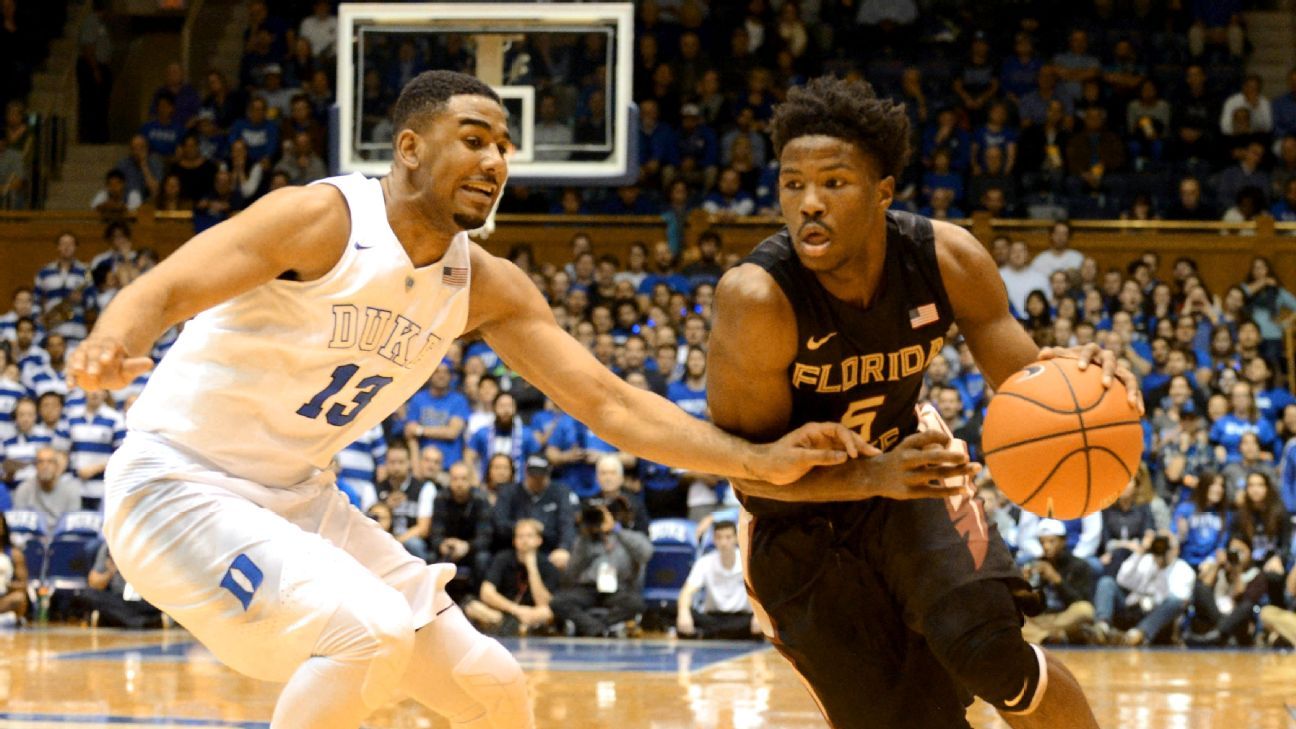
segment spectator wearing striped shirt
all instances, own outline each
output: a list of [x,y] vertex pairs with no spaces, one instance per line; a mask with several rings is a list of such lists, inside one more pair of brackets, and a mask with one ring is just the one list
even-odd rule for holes
[[109,404],[107,392],[100,390],[86,391],[86,408],[84,414],[68,420],[68,432],[71,440],[70,469],[82,481],[82,506],[86,509],[99,509],[103,496],[103,474],[110,456],[121,444],[125,436],[125,419]]
[[22,382],[32,395],[38,398],[47,393],[58,393],[65,396],[67,389],[67,378],[65,372],[67,351],[69,347],[67,339],[60,333],[52,333],[47,336],[44,362],[38,364],[33,360],[30,365],[22,369]]
[[57,392],[49,392],[37,397],[38,426],[53,434],[52,446],[60,452],[66,454],[71,450],[71,444],[68,423],[64,407],[64,396]]
[[34,295],[31,287],[21,286],[15,289],[12,300],[12,310],[0,316],[0,339],[12,343],[16,342],[16,331],[18,321],[25,318],[32,319],[35,324],[36,310],[34,306]]
[[387,445],[381,425],[377,425],[368,431],[363,436],[340,451],[336,457],[340,466],[339,481],[344,483],[362,497],[360,509],[365,510],[376,500],[376,496],[371,500],[368,494],[376,494],[376,483],[382,480],[387,452]]
[[48,313],[71,295],[73,291],[83,291],[91,282],[90,268],[75,257],[79,243],[77,238],[72,232],[63,232],[58,236],[56,244],[58,257],[41,268],[36,275],[34,292],[37,306],[41,312]]
[[37,407],[35,401],[28,397],[22,397],[17,403],[14,413],[15,434],[5,440],[0,448],[3,452],[3,469],[6,482],[11,489],[21,482],[34,476],[36,452],[41,446],[52,446],[53,435],[37,423]]
[[11,358],[7,350],[0,346],[0,443],[16,434],[14,423],[14,411],[19,400],[27,393],[19,380],[17,364]]
[[35,320],[28,318],[23,318],[18,320],[16,328],[16,338],[12,351],[17,361],[20,376],[20,380],[27,389],[31,390],[31,381],[37,371],[49,363],[49,354],[35,342],[37,332]]

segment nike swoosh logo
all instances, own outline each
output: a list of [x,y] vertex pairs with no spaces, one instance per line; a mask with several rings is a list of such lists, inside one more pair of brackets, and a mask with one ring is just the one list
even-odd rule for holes
[[839,332],[833,332],[817,340],[813,337],[810,337],[807,341],[806,346],[808,350],[815,351],[837,334]]
[[356,250],[364,250],[371,249],[374,245],[363,246],[358,240],[354,246]]

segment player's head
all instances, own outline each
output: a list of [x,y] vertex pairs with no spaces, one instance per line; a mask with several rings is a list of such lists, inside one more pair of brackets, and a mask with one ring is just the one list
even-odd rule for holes
[[833,271],[863,253],[866,242],[884,240],[885,214],[894,196],[896,183],[909,155],[909,122],[902,105],[878,98],[868,82],[822,77],[789,91],[786,101],[777,107],[771,125],[774,147],[780,162],[780,206],[800,259],[810,269],[822,272]]
[[487,85],[475,77],[451,71],[435,70],[419,74],[404,87],[393,107],[393,173],[403,175],[418,197],[418,203],[431,225],[456,230],[470,230],[483,226],[507,176],[506,156],[511,144],[504,110],[497,94]]

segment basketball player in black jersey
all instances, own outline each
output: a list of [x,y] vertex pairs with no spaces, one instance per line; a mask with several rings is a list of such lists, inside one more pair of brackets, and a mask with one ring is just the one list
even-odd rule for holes
[[988,382],[994,386],[1039,357],[1072,356],[1103,366],[1105,382],[1117,376],[1130,388],[1131,403],[1141,407],[1135,379],[1099,348],[1041,351],[1009,312],[1005,290],[992,258],[976,239],[959,227],[888,209],[908,150],[909,129],[903,107],[877,99],[868,84],[824,78],[792,91],[771,122],[780,164],[780,201],[787,228],[767,239],[723,278],[716,293],[708,387],[710,409],[717,425],[750,438],[770,438],[811,420],[839,420],[875,446],[865,457],[841,466],[817,469],[791,485],[735,481],[745,509],[743,536],[749,589],[771,639],[802,677],[835,729],[945,729],[969,727],[964,712],[975,694],[994,706],[1012,728],[1064,729],[1098,726],[1077,681],[1061,663],[1021,638],[1021,610],[1030,594],[998,532],[988,527],[979,503],[943,483],[946,478],[970,476],[977,470],[942,432],[917,432],[916,406],[926,365],[941,352],[950,323],[957,323]]

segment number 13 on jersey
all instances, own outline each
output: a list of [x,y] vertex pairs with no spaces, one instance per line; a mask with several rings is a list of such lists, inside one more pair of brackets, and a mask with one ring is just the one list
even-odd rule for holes
[[[340,403],[334,403],[326,413],[326,420],[330,425],[341,427],[351,423],[381,389],[392,382],[392,378],[384,376],[370,376],[359,381],[356,386],[357,390],[350,408]],[[322,413],[325,403],[349,383],[359,369],[359,365],[349,364],[337,367],[332,374],[330,383],[310,400],[297,410],[297,414],[310,419],[315,419]]]

